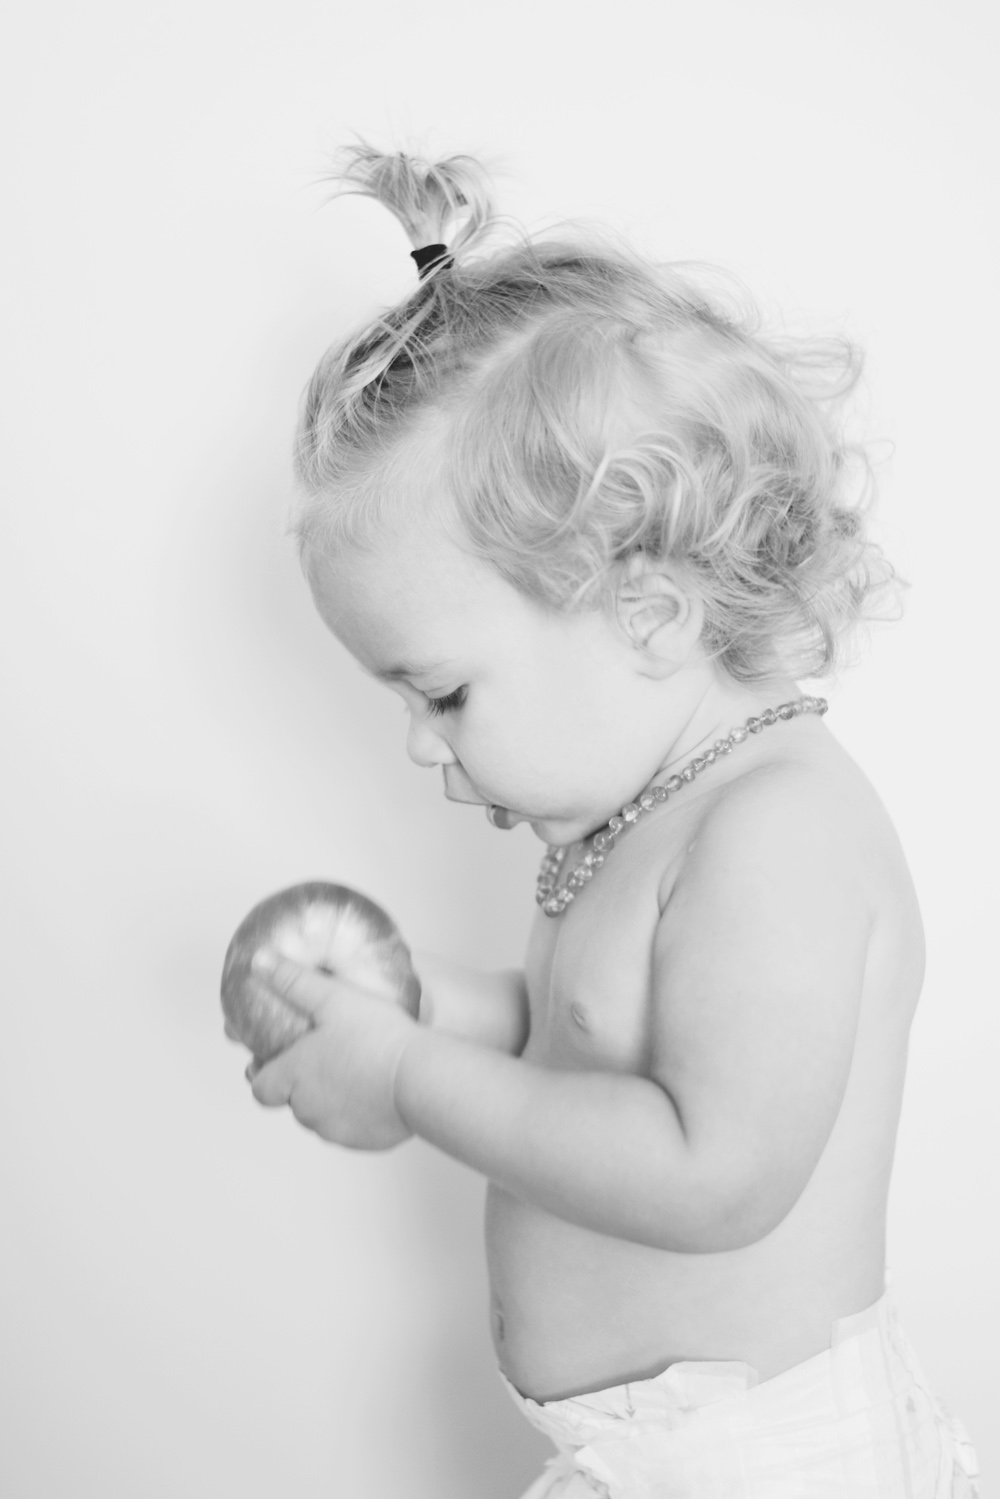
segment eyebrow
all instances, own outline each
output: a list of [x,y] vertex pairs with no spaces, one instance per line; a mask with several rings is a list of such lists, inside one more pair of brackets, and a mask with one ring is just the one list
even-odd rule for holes
[[450,669],[452,663],[448,662],[428,663],[418,663],[410,661],[400,661],[390,667],[369,673],[376,678],[389,681],[407,677],[424,676],[429,676],[441,670]]

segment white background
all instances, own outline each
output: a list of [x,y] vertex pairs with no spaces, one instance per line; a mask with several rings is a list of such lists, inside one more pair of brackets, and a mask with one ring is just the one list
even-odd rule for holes
[[411,940],[489,966],[518,961],[540,848],[524,827],[506,839],[405,760],[399,702],[360,675],[315,619],[284,529],[296,397],[328,341],[413,283],[403,232],[373,203],[327,200],[318,178],[352,129],[382,145],[480,151],[498,164],[502,208],[532,227],[571,215],[606,220],[659,258],[704,257],[736,272],[795,327],[844,329],[869,347],[865,418],[883,444],[881,536],[912,586],[905,622],[878,631],[868,661],[831,690],[830,726],[870,773],[898,824],[923,901],[931,960],[914,1034],[890,1221],[890,1262],[903,1315],[933,1385],[973,1430],[987,1476],[1000,1468],[998,1351],[995,610],[997,381],[996,9],[981,0],[710,0],[402,3],[57,2],[20,8],[3,60],[5,381],[2,578],[5,973],[0,1138],[3,1161],[0,1488],[6,1499],[321,1499],[514,1499],[548,1452],[499,1387],[488,1342],[480,1237],[481,1181],[420,1143],[374,1158],[329,1148],[248,1098],[241,1052],[223,1042],[216,987],[229,932],[260,895],[304,877],[355,883],[389,907]]

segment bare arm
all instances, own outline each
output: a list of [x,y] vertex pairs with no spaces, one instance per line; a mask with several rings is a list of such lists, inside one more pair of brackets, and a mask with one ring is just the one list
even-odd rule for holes
[[729,1198],[690,1155],[672,1102],[652,1080],[627,1075],[550,1070],[479,1047],[459,1038],[431,1031],[413,1036],[396,1072],[395,1103],[400,1116],[412,1131],[510,1191],[558,1216],[615,1237],[680,1250],[724,1248]]
[[416,951],[411,956],[422,987],[419,1020],[437,1032],[464,1038],[481,1046],[518,1056],[527,1042],[529,1022],[527,990],[523,970],[511,969],[486,973],[424,951]]
[[816,804],[813,787],[759,782],[730,797],[715,820],[704,827],[661,918],[653,954],[653,1054],[648,1076],[554,1070],[489,1053],[453,1037],[428,1033],[414,1036],[402,1052],[395,1083],[396,1108],[411,1129],[516,1195],[570,1221],[616,1237],[682,1252],[723,1251],[754,1243],[775,1228],[801,1195],[833,1128],[849,1075],[871,918],[860,889],[855,851],[832,814]]
[[[298,1118],[329,1140],[370,1145],[358,1131],[359,1117],[410,1129],[520,1197],[564,1219],[615,1237],[679,1252],[718,1252],[753,1244],[777,1226],[802,1194],[833,1128],[849,1076],[871,921],[850,831],[814,788],[763,781],[734,790],[702,827],[661,916],[652,957],[651,1056],[647,1076],[543,1067],[437,1025],[417,1024],[396,1005],[282,961],[277,964],[278,989],[315,1016],[316,1027],[258,1074],[253,1090],[262,1103],[291,1104]],[[460,983],[455,1014],[464,1015],[469,995]]]

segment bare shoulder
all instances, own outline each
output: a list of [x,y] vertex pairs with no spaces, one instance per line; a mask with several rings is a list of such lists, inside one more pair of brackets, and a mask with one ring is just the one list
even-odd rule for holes
[[661,915],[656,938],[657,970],[671,973],[670,992],[676,996],[695,969],[716,988],[732,987],[741,972],[740,990],[774,988],[780,976],[794,988],[836,985],[856,993],[869,937],[877,918],[882,882],[876,869],[878,844],[890,838],[891,824],[873,829],[874,794],[851,761],[824,748],[816,754],[772,755],[725,782],[691,815],[692,829],[670,883],[661,890]]
[[685,859],[661,888],[661,907],[666,905],[675,887],[709,875],[715,880],[727,870],[764,873],[781,885],[794,885],[805,898],[807,888],[842,886],[845,898],[867,908],[873,920],[894,901],[913,902],[912,883],[898,836],[878,793],[860,767],[834,738],[825,732],[794,752],[777,751],[744,774],[736,774],[715,794],[704,798],[687,842]]

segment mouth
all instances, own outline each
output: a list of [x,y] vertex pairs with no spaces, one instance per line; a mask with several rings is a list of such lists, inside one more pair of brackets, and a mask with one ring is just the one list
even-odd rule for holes
[[452,803],[482,807],[486,808],[487,818],[493,827],[503,830],[509,830],[521,822],[528,820],[527,816],[481,796],[461,793],[450,787],[446,781],[444,787],[444,798]]
[[454,774],[449,776],[448,772],[449,768],[457,773],[458,767],[442,767],[443,792],[445,799],[453,803],[478,806],[486,806],[490,804],[487,799],[476,794],[470,783],[466,781],[464,775]]

